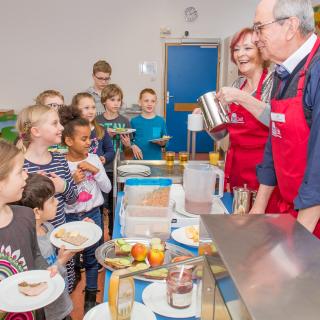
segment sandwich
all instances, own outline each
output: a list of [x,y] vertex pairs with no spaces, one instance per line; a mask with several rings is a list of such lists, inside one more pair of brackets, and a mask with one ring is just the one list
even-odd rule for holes
[[18,284],[18,291],[26,296],[37,296],[39,295],[48,288],[48,283],[46,282],[33,283],[29,283],[25,281],[22,282]]

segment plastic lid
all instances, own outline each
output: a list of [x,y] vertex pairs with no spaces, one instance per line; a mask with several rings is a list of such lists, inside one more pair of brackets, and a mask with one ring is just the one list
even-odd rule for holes
[[155,185],[164,187],[172,185],[172,179],[162,178],[145,178],[147,179],[141,178],[130,178],[126,180],[126,185],[129,186],[142,186]]

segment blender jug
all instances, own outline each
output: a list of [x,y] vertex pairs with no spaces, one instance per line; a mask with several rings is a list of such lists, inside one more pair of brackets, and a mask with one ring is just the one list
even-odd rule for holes
[[188,164],[185,168],[183,178],[183,185],[185,193],[185,210],[190,213],[197,214],[207,214],[211,212],[212,202],[214,194],[217,178],[219,178],[219,189],[217,197],[222,197],[223,195],[224,172],[218,168],[207,164]]

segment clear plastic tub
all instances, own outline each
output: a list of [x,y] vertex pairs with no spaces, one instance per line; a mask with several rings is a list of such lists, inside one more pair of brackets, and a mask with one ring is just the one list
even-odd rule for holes
[[124,199],[126,205],[135,205],[157,207],[168,207],[169,203],[170,194],[170,190],[172,183],[172,179],[160,178],[131,178],[126,180],[126,184],[124,190],[125,194]]
[[157,237],[163,240],[169,239],[171,231],[171,220],[172,212],[169,207],[154,207],[148,206],[126,205],[125,207],[123,204],[120,213],[121,233],[123,237],[143,237],[152,238]]

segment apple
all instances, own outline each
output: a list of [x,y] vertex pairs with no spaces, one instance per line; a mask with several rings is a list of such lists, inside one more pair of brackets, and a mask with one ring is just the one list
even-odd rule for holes
[[158,266],[163,264],[165,256],[164,252],[156,249],[152,249],[148,252],[147,256],[149,263],[151,266],[152,267]]
[[134,259],[135,260],[141,262],[145,260],[147,255],[148,251],[147,247],[143,244],[139,243],[137,243],[132,247],[131,252],[131,254]]

